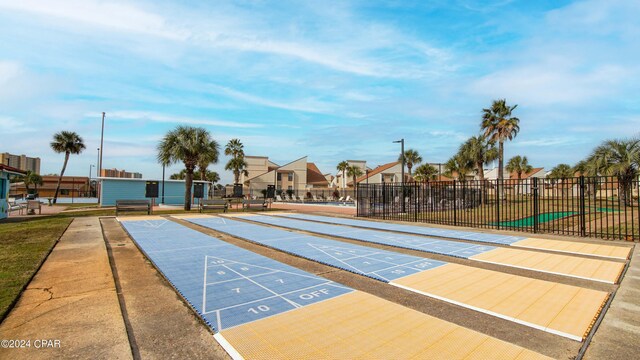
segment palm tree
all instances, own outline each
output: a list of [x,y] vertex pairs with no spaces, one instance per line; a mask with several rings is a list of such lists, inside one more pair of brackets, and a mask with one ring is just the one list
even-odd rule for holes
[[457,175],[458,180],[463,182],[466,181],[466,177],[473,169],[474,164],[461,154],[457,153],[445,163],[445,168],[447,176],[452,177],[455,175]]
[[204,180],[208,181],[212,183],[212,186],[209,187],[209,198],[211,198],[214,193],[213,191],[214,189],[213,183],[214,184],[220,181],[220,177],[218,173],[214,171],[207,171]]
[[349,166],[350,166],[348,162],[346,161],[342,161],[337,165],[336,169],[341,172],[342,172],[343,185],[342,188],[345,188],[344,184],[346,183],[345,178],[346,180],[346,172]]
[[459,153],[474,163],[476,173],[478,174],[479,180],[484,180],[484,164],[495,160],[498,156],[498,152],[495,146],[495,143],[488,141],[486,137],[482,135],[474,136],[470,138],[460,146]]
[[214,140],[209,143],[207,151],[201,153],[198,161],[198,165],[200,172],[200,180],[206,180],[207,171],[207,167],[211,164],[216,164],[218,161],[219,151],[219,147],[218,143]]
[[429,164],[423,164],[417,167],[416,166],[414,178],[417,181],[423,182],[428,180],[432,180],[436,178],[436,176],[438,173],[438,169],[437,169],[433,166]]
[[232,171],[234,175],[234,184],[239,184],[240,175],[248,176],[248,172],[246,168],[248,164],[244,159],[244,157],[232,157],[225,166],[225,170]]
[[184,180],[186,177],[186,170],[182,169],[180,172],[170,175],[170,179],[173,180]]
[[[404,151],[404,161],[406,165],[408,170],[408,174],[411,175],[413,166],[422,162],[422,158],[417,151],[412,149],[409,149]],[[399,163],[403,161],[403,154],[400,154],[398,159]]]
[[60,174],[58,180],[53,200],[53,204],[56,204],[62,178],[66,169],[70,155],[73,154],[80,154],[86,147],[84,144],[83,140],[77,133],[69,131],[61,131],[53,135],[53,140],[50,144],[51,148],[57,153],[64,153],[65,155],[63,166]]
[[518,155],[511,158],[508,162],[506,168],[510,173],[516,172],[518,180],[521,180],[522,173],[528,173],[532,171],[533,167],[529,164],[526,156],[522,157]]
[[43,184],[43,180],[41,176],[35,173],[30,170],[27,171],[27,172],[21,179],[26,187],[27,193],[31,193],[30,185],[34,185],[35,188],[33,193],[37,194],[38,192],[38,185],[42,186]]
[[185,165],[185,187],[184,210],[189,211],[191,208],[191,191],[194,171],[200,159],[200,154],[204,153],[211,150],[212,139],[210,133],[205,129],[200,127],[182,126],[178,126],[173,130],[169,131],[160,142],[157,147],[158,152],[157,157],[158,161],[165,166],[180,162]]
[[363,175],[361,168],[355,165],[351,165],[346,168],[347,176],[352,177],[353,181],[353,187],[356,188],[356,183],[357,177],[359,177]]
[[549,174],[548,177],[552,179],[564,179],[573,177],[575,170],[570,165],[566,164],[559,164],[553,168],[552,169]]
[[593,153],[586,159],[599,174],[610,176],[616,176],[620,184],[620,200],[626,205],[632,205],[632,198],[630,193],[633,181],[638,178],[640,171],[640,139],[635,139],[626,140],[609,140],[604,142],[594,149]]
[[504,98],[499,100],[494,100],[491,107],[483,109],[483,119],[481,124],[481,128],[484,132],[484,136],[490,141],[494,143],[498,142],[498,157],[499,163],[498,174],[498,178],[501,182],[504,178],[504,141],[513,139],[519,131],[519,118],[511,116],[513,111],[519,105],[508,106]]
[[232,157],[225,166],[225,170],[231,170],[234,174],[234,184],[239,184],[240,174],[248,177],[248,172],[245,168],[247,167],[247,163],[244,159],[245,153],[244,155],[243,145],[239,139],[231,139],[225,147],[225,155]]

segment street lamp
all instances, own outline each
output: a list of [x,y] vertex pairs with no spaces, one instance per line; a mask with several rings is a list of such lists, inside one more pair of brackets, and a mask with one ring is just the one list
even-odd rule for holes
[[89,180],[91,180],[91,178],[92,168],[96,166],[92,164],[90,164],[89,176]]
[[400,143],[401,145],[401,157],[402,161],[401,178],[401,186],[402,194],[401,192],[402,213],[405,213],[405,205],[404,196],[405,198],[404,185],[405,180],[404,177],[405,160],[404,149],[404,139],[402,139],[397,141],[393,141],[393,143]]

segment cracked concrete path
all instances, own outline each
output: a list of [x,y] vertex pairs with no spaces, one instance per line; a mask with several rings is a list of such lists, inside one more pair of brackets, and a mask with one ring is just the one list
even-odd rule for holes
[[[22,294],[18,302],[7,318],[0,325],[0,340],[10,339],[30,341],[28,348],[0,348],[0,359],[86,358],[88,354],[94,359],[132,359],[132,354],[118,299],[99,220],[95,217],[75,218],[42,267]],[[55,346],[48,348],[42,348],[42,344]],[[59,340],[59,347],[55,344],[54,340]],[[44,343],[40,340],[53,340]]]

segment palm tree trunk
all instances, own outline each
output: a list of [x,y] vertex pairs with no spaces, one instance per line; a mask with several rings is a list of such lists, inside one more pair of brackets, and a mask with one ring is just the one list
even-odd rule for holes
[[479,178],[481,185],[480,204],[483,205],[485,204],[486,182],[485,184],[484,177],[483,162],[477,162],[476,165],[478,173]]
[[66,169],[70,154],[69,152],[65,152],[65,158],[62,170],[61,171],[57,184],[56,189],[53,200],[53,204],[57,204],[57,198],[58,196],[62,178]]
[[236,169],[233,171],[234,175],[234,180],[235,178],[234,184],[238,184],[239,182],[240,173],[239,169]]
[[191,168],[191,169],[187,167],[187,169],[185,179],[185,188],[184,209],[186,211],[190,211],[191,209],[191,197],[192,191],[191,191],[193,180],[193,168]]

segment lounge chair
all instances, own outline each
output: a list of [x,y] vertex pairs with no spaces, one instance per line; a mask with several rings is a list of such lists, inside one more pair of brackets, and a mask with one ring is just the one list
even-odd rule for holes
[[283,202],[283,200],[281,196],[280,195],[276,195],[276,201],[281,202]]
[[339,202],[343,202],[345,198],[343,197],[345,196],[343,196],[339,198],[338,201]]
[[8,212],[10,213],[15,211],[19,211],[19,214],[22,215],[23,213],[23,211],[26,207],[26,205],[22,203],[18,203],[16,200],[10,201],[12,200],[8,200]]
[[347,196],[345,200],[345,202],[354,202],[354,200],[349,196]]
[[32,210],[35,215],[35,210],[37,209],[39,214],[41,214],[41,203],[37,200],[29,200],[28,199],[26,208],[28,215]]
[[314,202],[319,202],[322,201],[318,199],[315,194],[312,194],[312,198]]

